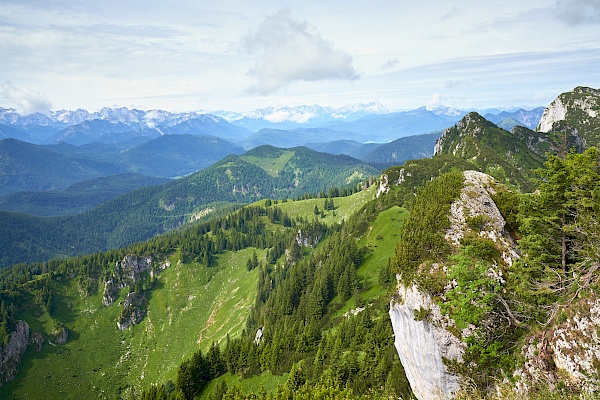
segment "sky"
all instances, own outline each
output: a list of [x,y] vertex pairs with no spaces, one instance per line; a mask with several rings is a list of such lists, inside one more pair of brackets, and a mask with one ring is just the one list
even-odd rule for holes
[[94,112],[106,106],[175,111],[226,110],[241,112],[279,105],[293,106],[318,104],[331,107],[378,101],[391,111],[443,105],[462,109],[548,105],[556,96],[577,86],[600,87],[600,0],[475,0],[453,1],[446,0],[294,1],[116,0],[1,0],[0,5],[0,107],[17,109],[22,114],[81,108]]

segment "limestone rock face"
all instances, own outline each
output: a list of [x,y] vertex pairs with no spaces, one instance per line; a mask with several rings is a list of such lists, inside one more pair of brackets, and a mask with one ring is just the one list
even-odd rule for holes
[[376,196],[378,199],[380,195],[388,193],[390,189],[389,187],[388,178],[387,174],[383,174],[380,179],[378,189],[377,187]]
[[[395,339],[394,343],[399,355],[414,394],[420,400],[444,399],[451,398],[460,387],[459,377],[448,372],[446,366],[443,362],[443,358],[461,362],[465,347],[461,341],[446,329],[452,322],[443,317],[438,306],[434,304],[430,296],[420,292],[416,287],[405,287],[400,285],[398,292],[399,299],[390,303],[390,315]],[[428,315],[420,321],[415,320],[415,311],[428,310]]]
[[554,129],[554,123],[568,119],[569,115],[579,111],[584,117],[588,117],[594,119],[598,118],[600,111],[600,90],[586,87],[577,87],[571,92],[563,93],[558,97],[545,109],[539,124],[537,130],[541,132],[548,132]]
[[299,230],[296,239],[296,243],[301,247],[308,247],[312,248],[317,245],[320,240],[322,236],[322,231],[316,231],[310,232]]
[[493,178],[484,173],[473,171],[464,171],[463,175],[465,185],[459,197],[451,206],[451,214],[449,217],[451,225],[446,234],[446,240],[454,246],[458,246],[467,229],[467,218],[471,217],[486,216],[486,223],[482,230],[478,232],[479,236],[487,238],[497,244],[498,248],[502,250],[502,258],[507,266],[511,266],[514,260],[519,257],[515,250],[515,245],[509,235],[506,234],[505,229],[506,222],[495,203],[491,197],[495,192],[493,185]]
[[550,132],[555,122],[564,120],[567,113],[566,108],[561,99],[562,98],[557,98],[546,108],[543,114],[539,124],[537,130],[541,132]]
[[118,261],[116,264],[115,272],[111,278],[105,282],[105,287],[103,295],[103,305],[108,306],[112,305],[118,295],[118,291],[123,288],[137,282],[139,278],[139,274],[144,271],[148,270],[152,268],[152,257],[141,257],[133,255],[126,255],[122,261]]
[[[463,378],[449,372],[443,360],[452,360],[462,364],[466,345],[464,340],[473,335],[478,328],[472,325],[458,332],[455,322],[449,316],[441,314],[440,306],[434,302],[430,295],[422,291],[416,286],[406,286],[400,282],[396,299],[390,303],[390,316],[395,337],[395,345],[414,394],[419,400],[442,399],[452,398],[459,389]],[[452,247],[459,247],[466,234],[478,236],[493,241],[496,249],[501,251],[501,259],[489,266],[488,275],[501,285],[505,283],[503,272],[512,265],[514,260],[519,257],[514,244],[504,228],[506,223],[491,196],[495,193],[493,178],[486,174],[475,171],[463,171],[464,185],[458,198],[451,204],[449,217],[450,227],[446,232],[445,239]],[[441,263],[434,263],[430,268],[444,272],[448,266]],[[457,283],[450,280],[444,290],[449,291]],[[480,224],[469,224],[469,218],[479,218]],[[437,301],[443,301],[445,294],[441,294]],[[485,319],[482,326],[493,322]],[[427,269],[420,272],[427,274]],[[398,276],[399,283],[402,277]]]
[[600,324],[600,299],[594,297],[592,298],[584,299],[574,305],[575,311],[570,311],[570,316],[563,322],[535,335],[531,336],[522,349],[522,354],[525,361],[522,367],[514,375],[521,378],[519,388],[521,392],[526,392],[530,384],[540,381],[552,387],[561,378],[576,388],[580,388],[587,392],[597,392],[600,388],[600,378],[597,373],[598,363],[600,359],[600,337],[598,328]]
[[117,325],[120,330],[124,330],[128,329],[132,325],[137,324],[142,321],[146,311],[142,308],[142,304],[145,300],[145,295],[133,292],[130,292],[125,300],[124,307],[120,314]]
[[5,383],[13,379],[16,375],[21,358],[29,343],[29,326],[26,321],[18,321],[5,346],[0,346],[0,386]]
[[546,133],[551,131],[560,132],[575,133],[581,137],[587,146],[598,146],[600,143],[600,90],[588,87],[576,87],[573,91],[562,93],[545,109],[539,124],[535,130]]

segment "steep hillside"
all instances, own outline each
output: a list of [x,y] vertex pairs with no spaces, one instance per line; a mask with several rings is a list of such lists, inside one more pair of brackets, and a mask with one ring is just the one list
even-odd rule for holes
[[0,265],[8,265],[16,262],[42,260],[57,256],[79,254],[114,248],[145,239],[195,220],[209,217],[225,208],[230,210],[236,204],[252,202],[264,198],[291,198],[303,196],[308,193],[316,194],[331,187],[354,187],[370,177],[380,174],[375,168],[347,156],[333,156],[303,148],[284,150],[271,147],[260,147],[242,156],[231,155],[205,170],[163,185],[138,189],[108,201],[83,214],[49,219],[32,217],[20,214],[5,214],[0,221],[0,233],[8,239],[0,243]]
[[5,139],[0,141],[0,196],[21,191],[50,190],[61,190],[74,183],[79,181],[117,173],[116,169],[112,164],[78,157],[65,155],[51,151],[41,146],[19,141],[14,139]]
[[562,139],[556,135],[535,132],[523,127],[515,127],[511,133],[499,127],[473,112],[468,114],[454,126],[445,130],[435,146],[435,154],[448,154],[466,160],[472,164],[474,169],[485,172],[506,183],[525,190],[532,189],[530,180],[533,176],[533,170],[542,166],[545,156],[545,151],[558,152]]
[[5,211],[24,213],[39,216],[54,216],[76,214],[87,211],[111,199],[142,187],[166,184],[170,179],[152,177],[136,174],[118,174],[99,178],[78,182],[61,191],[51,191],[19,192],[4,196],[0,196],[0,210]]
[[578,86],[571,92],[562,93],[546,108],[538,126],[537,130],[541,132],[549,132],[553,131],[575,133],[582,137],[585,141],[585,146],[596,146],[600,145],[600,90],[587,87]]
[[[342,313],[373,301],[382,293],[377,279],[378,259],[394,250],[380,235],[386,234],[405,217],[405,212],[397,207],[388,210],[385,217],[372,221],[373,227],[363,242],[368,255],[340,236],[337,220],[326,217],[327,225],[317,221],[306,223],[307,217],[285,213],[284,209],[296,205],[303,209],[310,208],[315,200],[283,202],[281,210],[276,206],[251,206],[212,223],[198,224],[187,229],[118,251],[44,264],[45,270],[30,269],[36,276],[20,285],[18,269],[4,271],[0,280],[3,289],[12,288],[11,296],[4,292],[5,305],[19,300],[19,311],[11,315],[11,327],[24,320],[34,342],[26,353],[14,380],[5,383],[0,389],[0,396],[60,398],[71,393],[87,397],[128,397],[133,388],[138,392],[154,384],[180,382],[181,363],[199,351],[213,352],[220,364],[215,373],[247,371],[242,376],[250,377],[260,371],[258,364],[238,357],[249,350],[259,321],[264,325],[262,344],[272,343],[274,332],[288,335],[293,325],[274,326],[254,309],[279,304],[271,317],[283,321],[290,318],[279,318],[282,290],[306,272],[329,279],[335,278],[333,292],[328,297],[320,327],[329,321],[344,328],[337,332],[362,332],[342,348],[354,357],[362,353],[362,337],[369,346],[381,346],[380,352],[359,363],[369,378],[358,381],[338,368],[333,359],[323,364],[361,391],[382,384],[392,391],[408,390],[400,375],[397,384],[384,384],[387,377],[402,373],[391,342],[391,328],[379,301],[355,317],[343,317]],[[300,357],[313,357],[319,341],[307,341],[304,347],[273,355],[268,368],[284,382],[292,363]],[[326,214],[350,215],[374,198],[373,189],[345,198],[332,198],[335,208]],[[313,283],[307,279],[302,284],[302,302],[309,300]],[[337,270],[343,265],[348,282],[338,284]],[[375,359],[382,361],[376,372],[366,370]],[[329,338],[323,337],[322,345],[339,338],[332,332]],[[308,337],[309,331],[302,329],[295,335]],[[273,281],[273,288],[265,286],[265,279]],[[49,378],[57,384],[43,385]],[[334,261],[345,256],[345,264]],[[286,340],[286,347],[298,340]],[[132,304],[136,295],[142,300]],[[259,346],[266,352],[271,346]]]
[[215,163],[230,154],[243,154],[243,149],[215,136],[201,136],[186,134],[161,135],[140,145],[119,153],[117,157],[117,163],[121,169],[130,172],[154,176],[171,177],[183,176],[203,169]]

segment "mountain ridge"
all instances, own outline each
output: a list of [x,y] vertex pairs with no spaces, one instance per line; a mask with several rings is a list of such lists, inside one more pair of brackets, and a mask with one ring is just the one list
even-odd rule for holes
[[545,109],[539,124],[536,129],[541,132],[549,132],[553,131],[566,132],[579,135],[585,140],[584,146],[596,146],[600,145],[600,124],[599,120],[600,112],[600,90],[588,87],[578,86],[571,91],[562,93],[549,105]]

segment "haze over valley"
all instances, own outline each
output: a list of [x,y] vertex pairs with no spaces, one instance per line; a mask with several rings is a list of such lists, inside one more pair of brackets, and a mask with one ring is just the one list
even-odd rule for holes
[[0,399],[239,400],[376,399],[594,399],[600,395],[600,87],[600,2],[596,0],[376,2],[202,2],[72,1],[0,3]]

